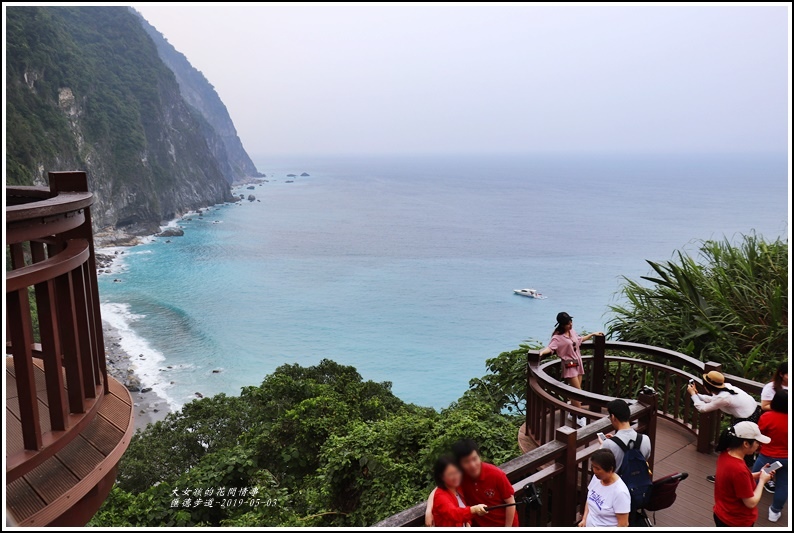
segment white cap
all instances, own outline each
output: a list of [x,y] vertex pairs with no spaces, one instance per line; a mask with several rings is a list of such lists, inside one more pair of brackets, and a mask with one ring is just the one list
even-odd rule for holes
[[757,424],[749,421],[743,421],[733,425],[733,432],[737,438],[751,440],[755,440],[763,444],[768,444],[771,440],[771,438],[762,434]]

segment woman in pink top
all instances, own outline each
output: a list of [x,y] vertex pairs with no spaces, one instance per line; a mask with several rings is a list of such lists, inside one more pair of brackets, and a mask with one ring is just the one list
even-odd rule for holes
[[[562,377],[567,380],[569,385],[581,389],[582,381],[581,377],[584,373],[583,365],[580,350],[581,343],[590,339],[595,336],[603,336],[604,332],[597,332],[581,337],[573,328],[572,322],[573,318],[566,312],[560,312],[557,316],[557,323],[550,342],[547,346],[539,352],[541,356],[554,352],[562,361],[563,368]],[[571,400],[571,404],[576,407],[581,407],[581,403],[576,400]],[[578,423],[582,425],[583,420],[579,418]]]

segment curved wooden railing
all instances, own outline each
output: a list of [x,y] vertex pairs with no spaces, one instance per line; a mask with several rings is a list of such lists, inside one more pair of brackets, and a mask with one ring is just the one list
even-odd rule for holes
[[[700,413],[695,409],[685,390],[690,378],[702,384],[702,374],[711,370],[722,370],[719,363],[703,362],[679,352],[636,343],[607,341],[602,337],[594,337],[594,341],[582,344],[582,353],[593,352],[583,357],[585,371],[582,391],[561,382],[561,361],[555,357],[541,362],[537,351],[528,351],[526,434],[541,445],[553,439],[555,429],[561,425],[575,427],[577,417],[583,417],[589,422],[605,417],[606,404],[614,398],[636,398],[643,387],[650,387],[657,392],[658,414],[696,435],[698,451],[706,453],[711,452],[720,432],[722,413]],[[725,375],[729,382],[756,397],[760,396],[762,384],[735,376]],[[572,399],[582,402],[583,408],[575,408],[567,402]]]
[[[115,428],[126,440],[110,440],[107,457],[111,461],[100,468],[102,477],[113,471],[132,431],[132,414],[126,403],[130,395],[114,380],[114,398],[103,407],[103,403],[112,391],[107,373],[100,311],[90,210],[93,200],[84,172],[50,172],[50,187],[6,187],[6,298],[7,356],[6,467],[7,487],[25,486],[30,481],[22,479],[46,464],[63,464],[64,458],[54,457],[61,452],[72,456],[73,442],[88,428],[107,423],[107,419],[97,420],[100,412],[119,413]],[[57,520],[93,488],[89,485],[85,490],[63,495],[58,508],[43,514]]]
[[[8,206],[6,210],[7,240],[10,268],[6,273],[6,283],[8,340],[6,351],[12,355],[24,449],[8,458],[7,475],[10,482],[27,473],[60,450],[79,433],[80,427],[98,407],[98,399],[106,392],[107,378],[93,254],[93,244],[88,208],[94,200],[88,191],[67,191],[75,173],[53,173],[52,188],[28,187],[9,187],[6,191]],[[42,360],[46,387],[47,423],[40,416],[34,368],[34,358]]]
[[[529,513],[519,512],[520,527],[571,527],[575,525],[577,514],[583,508],[590,479],[589,459],[593,452],[600,448],[597,433],[611,430],[611,425],[605,418],[578,429],[564,426],[554,429],[554,438],[543,445],[500,466],[513,486],[517,500],[523,499],[525,487],[530,482],[534,484],[543,501],[540,508]],[[631,419],[639,431],[655,440],[657,411],[655,395],[641,395],[630,407]],[[423,502],[374,524],[378,527],[418,527],[424,524],[426,503]],[[649,459],[649,464],[653,468],[654,460],[653,454]]]

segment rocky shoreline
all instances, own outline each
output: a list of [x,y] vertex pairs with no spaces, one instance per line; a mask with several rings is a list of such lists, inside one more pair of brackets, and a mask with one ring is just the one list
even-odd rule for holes
[[[144,430],[148,424],[163,420],[170,412],[168,402],[143,383],[136,373],[135,354],[129,354],[120,346],[121,335],[118,330],[107,322],[103,321],[103,332],[108,373],[128,389],[132,398],[135,430]],[[97,275],[108,275],[114,272],[114,263],[123,257],[127,248],[146,243],[159,234],[145,236],[132,234],[115,228],[108,228],[94,233]],[[160,232],[179,228],[175,224],[180,217],[160,228]]]
[[135,417],[134,423],[136,431],[144,429],[148,424],[163,420],[170,411],[167,401],[155,393],[148,387],[143,387],[139,377],[135,372],[135,366],[132,356],[122,349],[119,342],[121,338],[117,330],[107,323],[103,321],[103,333],[105,344],[106,360],[108,373],[124,385],[130,392],[133,402],[133,410]]

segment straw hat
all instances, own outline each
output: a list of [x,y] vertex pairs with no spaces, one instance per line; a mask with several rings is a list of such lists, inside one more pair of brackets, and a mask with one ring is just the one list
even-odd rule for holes
[[710,371],[702,376],[705,383],[714,388],[719,389],[725,388],[725,379],[723,374],[717,371]]

